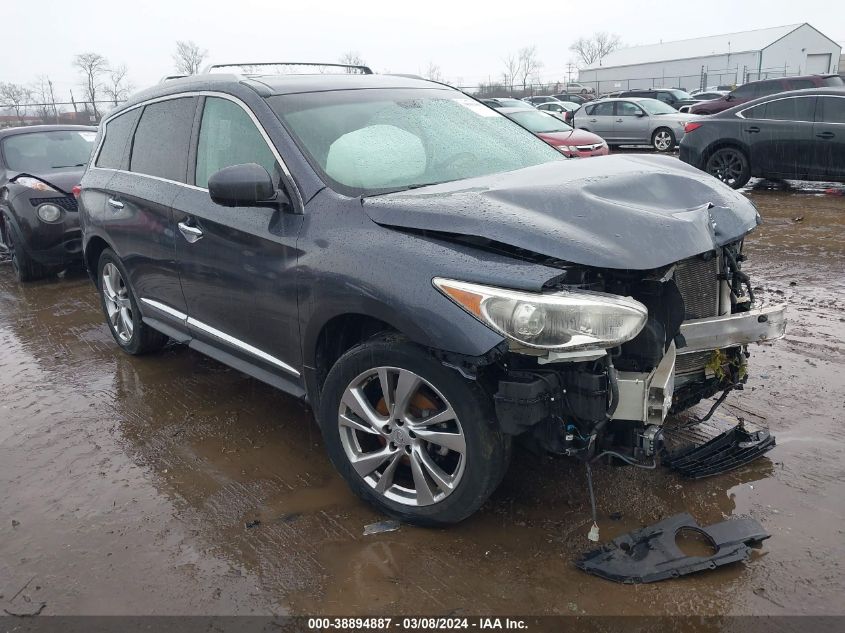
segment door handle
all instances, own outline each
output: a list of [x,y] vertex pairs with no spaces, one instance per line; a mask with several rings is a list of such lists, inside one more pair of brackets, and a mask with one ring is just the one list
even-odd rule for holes
[[819,138],[826,139],[831,139],[835,137],[835,134],[832,132],[823,132],[815,135]]
[[592,118],[591,120],[590,118],[590,122],[594,122],[593,123],[597,122],[597,119],[596,118]]
[[760,132],[760,128],[755,126],[753,126],[746,129],[746,132],[751,133],[756,133]]
[[123,209],[125,205],[121,202],[115,199],[111,198],[108,199],[108,204],[113,208],[117,210]]
[[178,223],[178,229],[188,243],[195,243],[203,237],[203,231],[197,227],[191,226],[184,221]]
[[621,122],[619,123],[623,122],[623,119],[622,118],[618,118],[617,120],[616,118],[616,122]]

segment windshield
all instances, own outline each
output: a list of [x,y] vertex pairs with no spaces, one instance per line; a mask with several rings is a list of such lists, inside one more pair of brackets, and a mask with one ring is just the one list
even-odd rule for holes
[[568,132],[573,129],[565,123],[553,116],[541,111],[518,111],[505,114],[534,133]]
[[673,114],[677,114],[677,110],[664,102],[654,99],[640,99],[636,101],[646,112],[652,115]]
[[64,168],[85,166],[92,151],[95,131],[58,131],[23,133],[8,137],[3,142],[3,152],[8,170],[38,174]]
[[290,131],[312,165],[333,188],[344,194],[353,196],[379,193],[515,170],[556,160],[563,160],[559,153],[494,110],[456,91],[431,89],[364,89],[293,94],[270,97],[268,102]]
[[685,91],[678,89],[668,91],[678,100],[687,100],[692,98],[690,94]]

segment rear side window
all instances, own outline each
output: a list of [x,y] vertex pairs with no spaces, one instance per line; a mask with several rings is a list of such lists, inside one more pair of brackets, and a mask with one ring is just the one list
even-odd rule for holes
[[195,97],[183,97],[152,103],[144,107],[134,138],[130,167],[130,171],[186,183],[187,159],[195,108]]
[[802,98],[795,98],[777,99],[754,107],[748,110],[744,114],[745,118],[791,121],[813,122],[815,98],[800,97]]
[[758,84],[756,92],[754,96],[759,97],[775,94],[784,90],[784,88],[779,80],[777,81],[765,82],[761,82]]
[[845,98],[835,97],[825,97],[819,97],[820,101],[818,111],[817,121],[831,123],[836,123],[845,124]]
[[127,165],[127,160],[131,143],[132,133],[141,113],[141,108],[135,108],[110,120],[106,123],[104,140],[95,164],[98,167],[113,169],[125,169]]
[[248,163],[256,163],[264,167],[277,182],[280,169],[273,154],[264,138],[249,115],[237,104],[227,99],[208,97],[205,102],[199,136],[195,177],[195,184],[200,187],[207,187],[209,177],[217,171],[225,167]]
[[808,79],[790,79],[788,81],[790,89],[796,90],[801,89],[807,89],[816,87],[816,84],[812,80]]

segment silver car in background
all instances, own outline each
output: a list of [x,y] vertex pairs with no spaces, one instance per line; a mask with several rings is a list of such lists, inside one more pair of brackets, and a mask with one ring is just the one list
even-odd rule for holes
[[592,132],[602,137],[611,145],[640,145],[649,144],[659,152],[671,152],[684,136],[684,127],[687,122],[697,120],[698,116],[685,113],[680,113],[670,106],[656,99],[646,98],[609,98],[587,103],[574,114],[574,127]]

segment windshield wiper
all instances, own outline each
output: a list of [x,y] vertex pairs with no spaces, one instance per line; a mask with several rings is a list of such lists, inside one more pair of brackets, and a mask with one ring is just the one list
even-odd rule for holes
[[85,163],[78,163],[80,164],[70,165],[65,165],[51,166],[52,169],[64,168],[75,167],[80,167],[85,166]]

